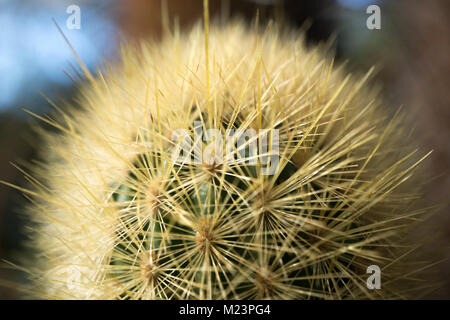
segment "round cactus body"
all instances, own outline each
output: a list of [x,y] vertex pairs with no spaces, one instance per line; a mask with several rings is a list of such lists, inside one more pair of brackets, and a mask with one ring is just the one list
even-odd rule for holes
[[[366,84],[371,72],[364,76],[349,75],[327,55],[325,44],[308,49],[300,36],[280,32],[275,26],[260,34],[235,21],[229,25],[210,28],[207,51],[204,32],[200,25],[187,34],[169,34],[160,42],[143,42],[139,48],[124,46],[121,60],[81,85],[76,105],[61,113],[55,123],[58,133],[47,133],[46,161],[34,169],[30,214],[38,225],[32,242],[39,252],[38,263],[28,268],[34,279],[34,292],[41,298],[79,299],[297,299],[402,298],[409,293],[400,285],[406,270],[403,261],[412,247],[404,244],[404,234],[423,211],[415,206],[418,184],[411,182],[418,162],[408,143],[409,129],[401,125],[401,117],[386,110],[377,90]],[[367,267],[380,266],[382,281],[380,290],[372,290],[366,285]]]

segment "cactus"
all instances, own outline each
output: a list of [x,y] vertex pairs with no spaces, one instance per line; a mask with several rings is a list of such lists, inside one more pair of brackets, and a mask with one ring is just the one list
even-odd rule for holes
[[[273,26],[261,33],[247,28],[239,21],[230,24],[203,29],[199,24],[186,34],[169,34],[160,42],[143,42],[141,47],[123,46],[121,61],[94,76],[87,71],[87,79],[80,87],[77,107],[58,109],[57,119],[41,118],[56,127],[58,132],[44,132],[48,146],[44,152],[45,162],[37,164],[28,178],[33,187],[26,191],[31,202],[29,213],[36,225],[32,244],[39,252],[33,264],[26,267],[33,281],[32,293],[41,298],[76,299],[332,299],[407,298],[414,287],[401,285],[411,274],[406,258],[416,244],[404,242],[405,234],[426,211],[417,205],[421,181],[416,169],[425,156],[416,157],[401,111],[393,115],[386,110],[378,89],[367,84],[372,72],[362,75],[348,75],[343,65],[335,65],[325,43],[308,49],[301,36],[284,32]],[[366,287],[367,269],[371,265],[381,266],[382,286],[380,290],[371,290]],[[238,141],[251,131],[252,137],[240,145],[233,139],[230,148],[213,143],[209,128],[227,138],[230,131]],[[204,155],[202,161],[192,161],[196,154]],[[249,148],[257,145],[256,156]],[[269,173],[265,170],[272,166],[277,169]],[[186,158],[176,158],[184,150]],[[190,148],[179,148],[185,142]]]

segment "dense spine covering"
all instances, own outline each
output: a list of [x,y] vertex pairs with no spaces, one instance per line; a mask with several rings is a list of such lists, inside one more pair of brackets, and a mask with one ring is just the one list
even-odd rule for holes
[[[402,125],[401,116],[388,114],[377,91],[366,84],[371,72],[364,76],[348,75],[325,54],[326,45],[307,49],[301,37],[280,32],[274,25],[261,33],[250,31],[237,21],[225,26],[211,26],[208,47],[205,51],[203,27],[197,26],[188,34],[167,34],[161,43],[142,43],[141,48],[123,47],[121,63],[106,67],[104,72],[84,83],[77,98],[78,106],[60,112],[59,121],[49,120],[58,128],[58,133],[47,133],[46,161],[33,170],[30,215],[38,225],[32,242],[39,252],[38,264],[27,268],[33,277],[35,294],[42,298],[83,299],[293,299],[406,298],[410,292],[399,284],[407,275],[403,260],[415,245],[403,243],[403,234],[426,211],[416,206],[419,184],[412,181],[418,162],[409,142],[409,129]],[[252,129],[260,142],[263,129],[279,133],[277,170],[272,174],[262,174],[260,161],[251,166],[239,160],[235,150],[225,150],[224,158],[231,156],[232,162],[213,157],[198,163],[173,162],[175,130],[184,129],[192,143],[196,125],[203,129],[214,128],[224,133],[233,128],[237,137]],[[366,268],[371,265],[380,265],[383,282],[380,291],[366,288]],[[242,161],[251,156],[244,152]]]

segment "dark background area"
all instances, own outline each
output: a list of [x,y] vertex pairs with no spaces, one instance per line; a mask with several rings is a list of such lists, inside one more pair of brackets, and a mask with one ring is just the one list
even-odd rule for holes
[[[363,72],[373,65],[380,67],[375,80],[383,85],[388,107],[396,108],[401,104],[413,118],[417,141],[424,151],[434,150],[433,156],[424,164],[429,178],[434,179],[424,194],[425,201],[444,205],[428,223],[426,232],[416,236],[425,237],[432,234],[436,239],[426,250],[437,259],[450,258],[450,221],[448,209],[450,146],[450,98],[449,94],[450,72],[450,0],[398,0],[394,1],[370,0],[210,0],[211,14],[217,17],[242,16],[251,22],[258,10],[262,23],[274,17],[295,28],[307,27],[307,41],[312,44],[334,37],[338,61],[349,60],[349,69]],[[64,72],[74,75],[79,68],[67,45],[52,22],[53,17],[88,67],[93,70],[104,61],[115,57],[121,39],[131,40],[162,35],[161,0],[105,0],[95,1],[5,0],[0,3],[0,180],[22,186],[26,185],[22,174],[10,164],[34,159],[41,143],[31,130],[34,120],[20,108],[24,107],[40,115],[50,111],[50,106],[39,92],[56,101],[70,100],[75,90],[71,81]],[[26,218],[20,214],[26,202],[21,192],[0,184],[0,259],[15,261],[19,254],[27,254],[24,247]],[[202,0],[167,0],[171,25],[177,19],[183,31],[202,17]],[[450,298],[450,263],[444,260],[435,271],[440,287],[430,298]],[[366,9],[372,3],[381,8],[381,30],[369,30],[366,26]],[[73,3],[81,8],[81,30],[66,28],[66,19],[71,15],[65,11]],[[0,280],[23,281],[23,274],[7,268],[0,268]],[[0,288],[0,299],[14,299],[22,297],[15,288]]]

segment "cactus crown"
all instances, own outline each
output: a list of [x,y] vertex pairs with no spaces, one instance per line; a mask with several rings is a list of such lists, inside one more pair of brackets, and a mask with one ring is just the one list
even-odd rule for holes
[[[46,133],[51,158],[34,170],[31,215],[40,226],[33,243],[42,253],[37,266],[31,267],[39,297],[58,298],[188,299],[255,298],[299,299],[304,298],[377,298],[403,297],[405,293],[397,284],[404,270],[398,257],[411,249],[402,245],[401,238],[405,230],[423,212],[415,207],[417,184],[409,183],[419,160],[414,162],[407,141],[408,133],[398,114],[391,119],[386,115],[377,91],[366,84],[371,72],[363,76],[348,75],[325,54],[326,45],[307,49],[300,36],[280,33],[275,26],[262,33],[250,31],[238,21],[223,27],[211,27],[208,50],[204,50],[204,32],[200,25],[187,34],[170,34],[160,43],[143,43],[139,49],[124,46],[121,64],[107,67],[105,72],[93,77],[81,87],[79,98],[82,109],[69,108],[54,125],[61,131],[56,134]],[[366,268],[373,264],[379,265],[383,271],[384,287],[378,291],[369,291],[365,285]],[[236,138],[227,145],[215,143],[230,136]],[[202,161],[194,161],[200,153]]]

